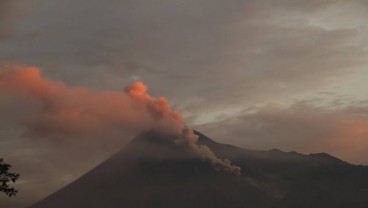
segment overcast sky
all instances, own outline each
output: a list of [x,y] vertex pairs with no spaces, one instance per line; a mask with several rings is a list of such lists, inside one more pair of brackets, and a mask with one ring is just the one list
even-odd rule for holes
[[[82,108],[92,100],[95,104],[90,108],[98,112],[100,121],[92,124],[84,118],[76,123],[50,124],[48,119],[41,124],[28,122],[46,114],[56,120],[65,114],[40,111],[38,102],[44,102],[43,98],[26,99],[0,85],[0,156],[13,165],[14,170],[21,173],[22,179],[17,186],[20,192],[15,200],[0,195],[0,207],[18,208],[31,204],[67,184],[117,151],[134,136],[135,131],[129,131],[125,121],[122,127],[112,110],[120,111],[120,106],[107,103],[112,100],[125,100],[116,94],[124,91],[125,86],[137,80],[144,82],[149,88],[150,95],[167,97],[172,108],[183,113],[188,125],[193,127],[219,142],[228,143],[249,149],[278,149],[305,153],[326,152],[354,164],[368,164],[368,95],[366,91],[368,84],[368,3],[364,0],[143,0],[62,0],[0,0],[0,73],[18,70],[33,70],[37,79],[52,87],[62,85],[55,96],[66,100],[51,100],[56,102],[55,108],[69,111]],[[93,135],[84,133],[95,129],[96,125],[103,130]],[[9,76],[2,76],[0,82],[9,81]],[[82,87],[83,97],[79,94]]]

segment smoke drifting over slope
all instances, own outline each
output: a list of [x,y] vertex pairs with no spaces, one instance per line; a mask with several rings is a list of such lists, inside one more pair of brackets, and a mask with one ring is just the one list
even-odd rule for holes
[[213,166],[218,170],[240,175],[240,168],[231,164],[230,160],[224,160],[217,158],[213,152],[206,146],[196,144],[198,136],[194,134],[192,129],[188,128],[185,124],[182,115],[178,112],[171,110],[168,103],[167,99],[163,98],[164,97],[157,98],[150,96],[147,92],[148,88],[141,82],[135,82],[124,89],[131,96],[133,100],[134,106],[142,107],[155,119],[159,121],[157,126],[155,128],[175,135],[177,139],[174,142],[179,145],[184,145],[192,149],[194,153],[195,153],[202,158],[210,161]]
[[231,164],[230,160],[224,160],[217,158],[213,152],[206,146],[196,144],[198,138],[193,132],[193,130],[187,127],[181,114],[170,109],[168,101],[164,97],[157,98],[150,96],[147,92],[148,88],[141,82],[136,82],[126,87],[124,92],[91,90],[83,87],[70,87],[61,82],[47,79],[42,76],[39,69],[35,67],[21,66],[11,66],[0,73],[0,93],[16,97],[21,97],[22,101],[34,105],[36,112],[18,121],[26,127],[26,135],[35,138],[46,138],[50,141],[53,138],[59,138],[58,135],[69,135],[85,138],[95,134],[102,135],[113,128],[126,129],[134,129],[138,131],[150,129],[154,129],[173,136],[178,139],[172,142],[192,150],[196,155],[202,159],[210,162],[216,170],[223,171],[238,175],[240,174],[240,168]]

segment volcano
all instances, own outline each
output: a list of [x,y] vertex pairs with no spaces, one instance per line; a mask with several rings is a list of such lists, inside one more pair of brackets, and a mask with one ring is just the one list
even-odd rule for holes
[[325,153],[311,154],[307,155],[294,152],[284,152],[276,149],[268,151],[256,151],[248,150],[229,145],[217,143],[199,132],[195,131],[199,138],[197,144],[209,147],[218,158],[228,159],[241,168],[241,176],[216,170],[209,162],[200,158],[187,149],[175,144],[167,135],[154,131],[147,131],[139,135],[124,148],[113,156],[72,183],[29,208],[141,208],[242,208],[246,207],[255,208],[320,208],[347,208],[368,208],[368,167],[353,165],[343,161]]

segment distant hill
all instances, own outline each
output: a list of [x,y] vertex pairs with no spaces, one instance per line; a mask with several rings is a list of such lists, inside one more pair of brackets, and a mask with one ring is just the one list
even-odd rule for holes
[[238,176],[217,171],[207,162],[200,159],[189,150],[174,144],[165,135],[152,131],[141,133],[118,153],[72,183],[29,208],[37,208],[134,208],[242,208],[246,207],[259,208],[368,208],[368,167],[352,165],[325,153],[305,155],[294,152],[283,152],[278,150],[262,151],[245,150],[231,145],[217,143],[199,132],[195,132],[199,137],[198,143],[207,146],[220,158],[227,158],[242,168],[242,175]]

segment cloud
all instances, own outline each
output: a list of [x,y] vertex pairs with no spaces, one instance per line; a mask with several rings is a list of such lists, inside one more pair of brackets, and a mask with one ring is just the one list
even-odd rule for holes
[[130,97],[123,91],[97,91],[82,87],[68,86],[61,82],[44,78],[39,68],[21,65],[7,65],[0,68],[0,112],[1,116],[0,123],[2,127],[0,131],[0,148],[1,156],[7,158],[17,172],[21,173],[21,182],[16,185],[21,193],[18,197],[19,203],[15,203],[6,199],[0,199],[0,206],[9,207],[13,206],[24,207],[62,187],[92,168],[118,150],[138,132],[150,128],[153,121],[143,111],[132,108]]
[[24,133],[33,138],[52,139],[58,139],[52,137],[61,137],[62,140],[67,140],[70,135],[72,138],[76,135],[82,138],[98,137],[103,136],[108,137],[110,131],[114,129],[135,129],[139,126],[141,130],[149,127],[149,119],[145,117],[144,113],[133,108],[130,103],[130,99],[124,92],[104,91],[95,91],[82,87],[70,87],[61,82],[50,80],[42,77],[38,68],[25,66],[10,66],[11,69],[3,71],[0,76],[0,86],[8,94],[12,92],[26,103],[32,106],[35,110],[34,115],[25,117],[21,122],[26,126],[26,132]]
[[[120,95],[103,95],[111,99],[124,100],[119,93],[124,94],[121,87],[139,79],[151,87],[151,93],[167,96],[175,110],[182,112],[188,123],[209,122],[217,115],[230,116],[239,110],[252,106],[261,106],[269,102],[292,103],[295,98],[304,98],[310,93],[329,90],[334,84],[341,87],[335,96],[340,96],[346,86],[340,81],[347,78],[358,68],[367,68],[367,3],[363,0],[344,1],[316,0],[248,0],[199,0],[144,1],[136,0],[103,2],[98,0],[82,1],[66,0],[62,1],[54,0],[43,1],[33,0],[2,0],[0,4],[0,62],[5,61],[40,66],[48,81],[60,80],[59,84],[51,83],[61,93],[54,97],[55,102],[61,99],[69,108],[70,112],[50,102],[56,111],[44,116],[48,101],[1,92],[0,101],[0,151],[15,158],[13,164],[25,167],[22,161],[42,167],[51,191],[63,185],[51,179],[71,174],[69,181],[96,165],[133,136],[122,127],[124,120],[120,120],[114,115],[104,113],[104,101],[87,92],[107,92],[112,89]],[[312,112],[317,122],[329,129],[324,131],[301,120],[290,120],[291,133],[287,133],[287,119],[279,114],[288,115],[288,109],[278,108],[271,110],[274,114],[265,112],[245,117],[251,121],[242,121],[244,115],[229,120],[228,126],[223,123],[217,126],[235,130],[234,137],[221,133],[220,129],[204,128],[203,132],[214,136],[222,141],[261,149],[278,147],[293,150],[314,151],[336,150],[335,146],[312,150],[312,147],[320,147],[308,142],[304,145],[295,143],[299,123],[312,131],[300,137],[302,141],[311,141],[305,137],[321,138],[337,128],[322,118],[328,115],[325,110],[309,106],[297,108],[302,112],[295,113],[303,117],[308,109],[323,113],[320,117]],[[70,102],[78,95],[94,101],[95,105],[88,107],[99,113],[91,113],[79,110],[82,103]],[[363,161],[365,157],[357,155],[360,150],[352,153],[337,154],[352,161]],[[67,149],[70,154],[66,155],[44,143],[48,140],[59,141],[58,148]],[[277,118],[282,120],[280,130],[255,125],[260,118],[260,123],[273,123],[278,126]],[[52,152],[60,157],[49,158],[53,166],[37,163]],[[66,162],[83,152],[89,157],[77,159],[79,166]],[[87,86],[78,89],[78,93],[69,93],[70,86]],[[257,142],[241,136],[242,132],[258,138]],[[252,130],[252,124],[255,128],[268,129],[276,134]],[[100,146],[100,151],[87,151],[99,145],[101,138],[105,141]],[[112,103],[105,103],[112,109],[119,108]],[[81,128],[72,128],[78,119]],[[32,138],[32,144],[25,140],[25,136]],[[23,121],[22,125],[15,125],[18,121]],[[50,134],[58,129],[59,134]],[[241,122],[246,124],[242,130]],[[271,117],[276,121],[267,121]],[[286,141],[293,142],[287,146]]]
[[[138,78],[153,88],[153,93],[164,95],[187,115],[199,116],[211,111],[218,111],[224,108],[285,99],[331,85],[358,67],[366,66],[367,54],[365,48],[367,44],[364,28],[351,26],[343,23],[352,19],[356,22],[366,19],[366,13],[359,12],[361,7],[358,1],[347,3],[340,1],[277,1],[271,3],[267,1],[170,1],[113,1],[108,4],[93,0],[87,6],[82,2],[68,1],[53,1],[46,5],[39,4],[31,15],[22,23],[24,41],[13,41],[6,44],[11,46],[0,49],[0,56],[13,62],[42,66],[47,75],[73,85],[81,85],[101,89],[119,89],[122,83],[127,84]],[[335,20],[339,22],[338,27],[328,28],[323,25],[335,24]],[[338,16],[335,12],[345,8],[346,4],[351,5]],[[31,39],[27,34],[35,34]],[[320,20],[326,16],[332,18]]]
[[300,102],[288,107],[284,107],[276,105],[271,105],[257,109],[254,113],[247,112],[219,122],[210,124],[206,124],[196,127],[200,130],[207,133],[211,137],[227,143],[236,144],[248,149],[261,149],[266,150],[276,148],[288,151],[297,151],[305,153],[318,152],[326,152],[353,163],[360,164],[368,164],[368,160],[364,155],[368,146],[368,107],[356,107],[352,106],[335,108],[323,107],[317,107],[304,102]]
[[[19,160],[15,164],[24,162],[25,151],[30,151],[31,160],[41,160],[43,164],[36,164],[31,162],[33,169],[28,165],[24,166],[22,171],[28,170],[32,174],[25,174],[25,180],[30,181],[35,168],[57,165],[64,168],[72,168],[71,175],[87,168],[96,163],[93,159],[108,156],[122,147],[124,143],[130,140],[126,135],[136,134],[142,131],[153,129],[169,135],[167,138],[175,138],[172,142],[190,150],[197,156],[213,165],[216,170],[240,175],[240,168],[231,164],[229,160],[218,159],[213,152],[206,146],[196,144],[198,136],[194,135],[193,130],[187,127],[180,113],[170,109],[168,101],[164,97],[157,98],[150,96],[147,92],[148,88],[141,82],[136,82],[126,87],[124,91],[107,91],[93,90],[83,87],[69,86],[61,82],[43,77],[39,68],[21,65],[6,65],[0,73],[0,96],[5,97],[0,104],[2,110],[10,111],[0,121],[8,123],[5,130],[20,132],[19,137],[9,143],[13,150],[21,148],[24,154],[15,154],[7,151],[5,146],[3,154],[14,159]],[[58,175],[52,171],[48,175],[49,177]],[[13,145],[18,142],[23,144]],[[71,159],[73,164],[68,164]]]
[[161,97],[162,98],[154,98],[147,94],[147,87],[141,82],[137,82],[125,88],[125,90],[133,99],[134,106],[139,107],[139,104],[143,104],[143,105],[151,116],[164,123],[158,123],[159,126],[154,128],[169,134],[173,134],[175,139],[173,142],[176,144],[181,145],[190,149],[195,154],[201,158],[209,162],[213,165],[216,170],[237,175],[241,175],[241,171],[240,167],[231,164],[231,162],[227,159],[223,159],[217,158],[215,154],[208,147],[204,145],[200,145],[196,144],[198,140],[198,136],[194,134],[193,129],[187,127],[181,114],[178,112],[171,110],[166,99]]
[[31,7],[35,0],[4,0],[0,1],[0,42],[2,38],[3,39],[10,38],[15,34],[13,34],[15,26],[19,21],[22,18],[27,15]]

